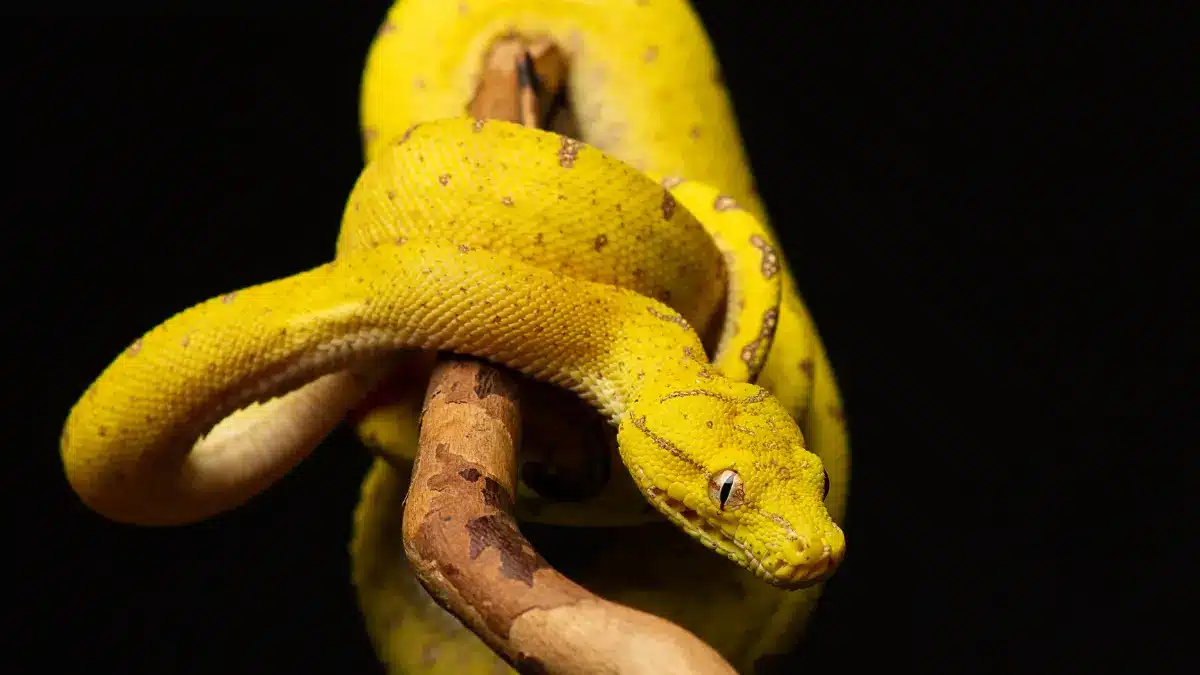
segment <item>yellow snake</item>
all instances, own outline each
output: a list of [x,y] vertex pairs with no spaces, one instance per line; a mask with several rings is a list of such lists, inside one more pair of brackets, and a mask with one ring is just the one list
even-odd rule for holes
[[[372,47],[364,77],[362,114],[368,164],[349,198],[334,261],[303,273],[232,292],[187,309],[135,340],[86,391],[67,419],[60,447],[69,481],[88,506],[115,520],[152,525],[195,521],[241,504],[295,466],[371,388],[402,349],[452,351],[480,356],[576,392],[616,425],[621,459],[644,497],[682,530],[773,585],[793,588],[825,577],[844,555],[841,520],[847,491],[848,451],[837,388],[819,339],[766,222],[711,48],[691,8],[681,0],[591,2],[402,0],[394,6]],[[570,56],[568,89],[584,143],[506,123],[462,118],[490,44],[510,32],[549,37]],[[386,481],[387,464],[377,461],[365,486],[359,528],[384,515],[370,511]]]

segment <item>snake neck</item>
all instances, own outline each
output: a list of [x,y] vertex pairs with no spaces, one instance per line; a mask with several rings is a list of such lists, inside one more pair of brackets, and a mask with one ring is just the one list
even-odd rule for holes
[[[683,389],[707,386],[725,380],[711,365],[700,338],[684,318],[667,306],[634,293],[617,291],[626,300],[605,308],[610,314],[606,321],[591,324],[605,328],[583,332],[573,351],[561,350],[561,359],[573,360],[572,355],[581,355],[587,363],[555,362],[552,371],[548,362],[539,362],[540,367],[518,367],[524,374],[573,390],[617,427],[630,408]],[[577,378],[564,378],[564,373],[581,373]]]
[[644,336],[630,337],[627,349],[615,344],[610,367],[604,369],[591,381],[584,383],[584,398],[591,401],[615,427],[630,410],[680,391],[711,386],[724,380],[709,363],[699,339],[693,333],[690,340],[680,340],[675,344],[662,344],[658,349],[646,349]]

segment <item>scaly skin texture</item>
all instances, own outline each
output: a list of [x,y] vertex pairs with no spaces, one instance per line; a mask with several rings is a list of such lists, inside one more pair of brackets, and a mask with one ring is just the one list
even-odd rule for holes
[[[569,98],[579,117],[581,139],[660,178],[718,241],[729,268],[767,261],[726,249],[717,215],[742,212],[766,222],[712,49],[688,3],[677,0],[595,2],[496,0],[444,3],[428,0],[403,0],[392,7],[370,51],[362,88],[362,132],[368,158],[413,124],[464,112],[474,93],[486,52],[496,37],[510,32],[549,37],[570,55]],[[407,571],[394,525],[406,482],[388,463],[377,461],[364,485],[352,549],[358,593],[375,645],[392,672],[477,673],[506,671],[490,650],[429,601]],[[782,594],[732,567],[726,575],[714,571],[700,594],[674,587],[649,592],[601,575],[584,582],[608,598],[673,619],[715,646],[743,672],[754,672],[757,657],[789,649],[819,594],[820,586]],[[825,504],[837,523],[843,520],[848,497],[849,451],[839,391],[821,340],[779,252],[782,298],[774,342],[757,382],[773,393],[799,423],[809,448],[823,460],[830,484]],[[414,406],[397,405],[365,420],[359,428],[402,455],[415,450]],[[650,548],[638,564],[670,571],[672,561]],[[623,510],[620,494],[598,504],[610,514]],[[612,561],[600,560],[600,566],[621,560],[623,542],[613,541]],[[722,200],[699,194],[710,188],[703,183],[720,186]],[[718,361],[720,371],[735,380],[740,377]],[[739,588],[732,600],[716,591]],[[728,281],[735,286],[740,274],[732,272]],[[749,238],[729,239],[744,245]]]
[[[113,519],[146,524],[187,523],[235,506],[264,488],[298,462],[372,385],[379,369],[346,370],[366,357],[385,357],[398,348],[447,349],[483,356],[577,391],[618,423],[622,458],[647,498],[680,528],[762,578],[786,586],[826,574],[841,556],[845,542],[836,524],[844,511],[848,457],[837,389],[815,331],[777,252],[782,293],[773,343],[758,381],[776,396],[736,380],[752,377],[753,361],[741,375],[738,356],[747,343],[729,337],[749,325],[726,318],[714,373],[681,309],[571,276],[536,252],[522,256],[454,240],[461,230],[362,250],[339,242],[339,260],[305,273],[222,296],[181,313],[132,344],[85,393],[63,428],[62,451],[68,479],[87,504]],[[686,3],[441,2],[409,0],[394,7],[371,53],[364,84],[363,117],[369,155],[377,155],[414,123],[463,113],[487,45],[508,29],[551,35],[570,52],[572,67],[569,86],[585,140],[664,180],[710,232],[733,277],[763,266],[775,248],[766,230],[753,263],[743,263],[747,239],[723,237],[713,217],[738,210],[763,218],[711,50]],[[566,199],[578,205],[580,231],[606,235],[612,218],[592,218],[587,193],[557,191],[552,172],[575,171],[558,156],[568,146],[555,137],[556,160],[526,169],[532,200]],[[376,462],[357,517],[356,578],[362,565],[404,564],[372,546],[369,529],[395,513],[373,509],[386,465]],[[781,601],[754,654],[774,648],[816,594],[810,590]],[[420,167],[430,202],[446,201],[445,166]],[[726,469],[737,469],[738,497],[722,509],[713,486]],[[345,238],[354,236],[354,204],[379,207],[388,196],[355,191],[348,204]],[[823,507],[821,462],[804,449],[794,416],[829,469],[830,493]],[[477,132],[469,122],[447,122],[437,131],[448,144]],[[725,197],[695,204],[683,196],[689,189],[708,190],[720,185]],[[678,216],[664,218],[677,242],[693,236]],[[694,287],[696,325],[704,324],[706,289]],[[729,289],[759,303],[762,297],[731,279]],[[710,287],[723,273],[701,256]],[[511,207],[500,200],[491,207],[498,218]],[[598,169],[592,184],[606,184],[609,175]],[[515,139],[551,138],[513,130]],[[382,626],[367,615],[377,641]],[[653,207],[663,212],[662,191]]]
[[511,31],[548,37],[565,50],[569,61],[568,86],[583,140],[637,168],[666,176],[678,175],[719,187],[756,215],[762,215],[730,105],[720,79],[720,70],[700,23],[687,3],[680,0],[467,0],[457,3],[434,0],[401,0],[392,7],[368,56],[361,95],[361,116],[367,158],[415,123],[463,114],[477,87],[487,51],[497,37]]
[[[582,280],[525,261],[537,261],[539,231],[501,255],[484,247],[505,245],[472,238],[475,209],[485,221],[520,198],[561,210],[544,223],[532,216],[500,231],[513,232],[571,220],[589,222],[606,199],[602,187],[616,186],[610,199],[623,205],[632,240],[642,227],[704,232],[661,186],[583,144],[513,124],[460,118],[429,123],[403,136],[366,171],[351,194],[347,214],[383,210],[376,222],[398,222],[389,204],[419,192],[433,222],[460,219],[468,226],[445,237],[414,227],[376,247],[342,249],[333,264],[213,299],[183,312],[143,336],[99,377],[69,417],[62,452],[75,490],[111,514],[168,522],[187,517],[168,501],[144,512],[145,496],[125,490],[125,478],[161,457],[150,454],[202,419],[210,424],[229,412],[345,367],[351,359],[407,348],[448,350],[492,359],[535,378],[576,391],[616,425],[622,459],[651,503],[704,543],[772,583],[790,587],[826,575],[841,557],[845,539],[824,508],[824,473],[819,459],[804,449],[801,434],[787,411],[761,387],[729,380],[710,368],[700,340],[685,319],[665,304],[626,289]],[[224,478],[239,469],[236,458],[206,474],[203,465],[177,475],[203,481],[210,472]],[[501,173],[487,170],[499,147],[519,170]],[[719,495],[722,481],[734,480],[731,494]],[[603,258],[606,247],[591,244],[592,254]],[[464,194],[447,189],[453,183],[464,185]],[[566,233],[541,239],[570,241]]]
[[[474,93],[488,49],[498,36],[511,32],[549,37],[567,52],[569,99],[579,121],[581,137],[592,146],[671,183],[681,178],[718,187],[734,204],[766,223],[717,61],[703,28],[685,0],[478,0],[450,3],[433,0],[400,0],[390,10],[368,54],[362,87],[361,120],[365,151],[368,159],[414,124],[463,114]],[[840,520],[848,497],[849,452],[840,394],[820,338],[781,255],[782,304],[773,347],[757,383],[769,389],[800,420],[810,447],[826,463],[831,483],[827,506]],[[716,210],[689,203],[688,208],[707,226]]]

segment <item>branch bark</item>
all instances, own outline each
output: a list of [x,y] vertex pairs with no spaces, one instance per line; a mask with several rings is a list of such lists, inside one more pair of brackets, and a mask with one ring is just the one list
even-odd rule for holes
[[715,650],[682,628],[664,619],[601,599],[551,568],[520,532],[512,515],[517,450],[520,442],[520,416],[515,377],[504,371],[468,358],[443,358],[436,367],[422,412],[420,445],[404,510],[405,552],[422,584],[442,607],[453,613],[520,672],[568,674],[610,673],[633,674],[703,673],[728,675],[735,672]]
[[[474,359],[443,355],[435,367],[421,415],[420,443],[403,514],[403,548],[418,578],[429,593],[520,672],[570,674],[617,673],[630,675],[684,673],[729,675],[736,672],[715,650],[686,630],[659,617],[604,600],[555,571],[520,532],[513,515],[521,416],[516,375]],[[470,111],[477,116],[539,124],[547,112],[546,96],[554,93],[566,75],[561,55],[551,44],[527,45],[514,36],[495,44]],[[532,64],[541,83],[537,105],[530,104],[529,72],[518,72]]]

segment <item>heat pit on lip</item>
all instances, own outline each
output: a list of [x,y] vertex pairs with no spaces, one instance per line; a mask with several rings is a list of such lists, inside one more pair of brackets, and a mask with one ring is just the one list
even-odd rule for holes
[[691,525],[715,538],[724,538],[719,528],[713,526],[696,511],[687,506],[682,502],[668,496],[665,490],[658,488],[652,487],[647,489],[648,494],[654,499],[659,501],[668,510],[678,514]]

